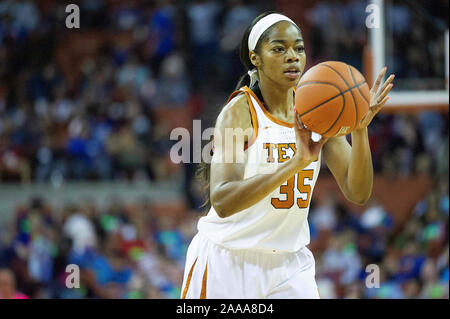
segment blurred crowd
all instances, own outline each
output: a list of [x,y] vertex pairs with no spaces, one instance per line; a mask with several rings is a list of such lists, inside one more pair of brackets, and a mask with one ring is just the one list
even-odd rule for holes
[[363,48],[367,45],[368,37],[367,29],[365,27],[367,13],[366,12],[367,3],[364,1],[321,1],[315,3],[315,5],[309,8],[305,14],[305,23],[309,23],[310,31],[309,37],[311,47],[307,49],[308,59],[312,60],[312,65],[328,60],[343,61],[353,66],[359,70],[363,70]]
[[[125,203],[118,198],[112,199],[108,205],[103,207],[90,200],[70,203],[63,207],[52,206],[42,198],[36,197],[26,204],[17,208],[11,225],[0,225],[0,297],[37,298],[179,298],[180,294],[187,248],[197,229],[198,212],[189,209],[183,201],[170,205],[157,205],[146,199]],[[311,248],[316,260],[316,278],[322,298],[449,298],[449,251],[448,240],[449,202],[448,179],[441,179],[417,204],[404,225],[396,225],[390,213],[374,198],[362,214],[346,209],[332,196],[325,196],[321,202],[313,202],[310,212]],[[73,284],[72,270],[66,267],[71,264],[79,266],[79,289],[67,288],[66,283]],[[375,277],[368,277],[374,273],[373,266],[377,267]]]
[[[179,298],[184,269],[185,254],[190,241],[196,232],[197,212],[188,210],[182,203],[172,206],[163,205],[159,207],[146,199],[142,199],[132,203],[124,203],[114,198],[107,207],[100,207],[90,200],[86,200],[79,204],[69,203],[65,207],[55,208],[43,199],[38,197],[32,199],[29,204],[17,208],[12,225],[0,225],[0,298],[13,295],[5,292],[9,289],[29,298]],[[74,272],[66,266],[74,264],[79,267],[79,282],[69,276]],[[77,289],[67,289],[66,282],[73,283]],[[2,281],[2,273],[9,279]],[[15,283],[15,289],[9,288]]]
[[316,278],[322,298],[362,298],[417,299],[449,298],[449,201],[448,178],[441,178],[416,205],[404,224],[397,226],[391,214],[376,198],[372,198],[366,210],[361,214],[350,211],[344,208],[329,195],[321,203],[316,203],[310,211],[311,247],[316,259]]
[[[416,1],[407,1],[393,0],[384,2],[386,12],[385,19],[385,47],[386,51],[385,62],[389,67],[389,71],[396,74],[396,88],[404,90],[445,90],[445,34],[448,29],[449,21],[448,11],[450,3],[446,0]],[[335,0],[333,1],[321,1],[309,8],[305,15],[305,22],[309,23],[310,30],[311,46],[308,58],[313,60],[312,64],[326,60],[333,60],[344,61],[362,70],[363,66],[362,54],[368,40],[365,26],[367,21],[374,23],[379,21],[377,17],[378,12],[372,8],[367,9],[368,1]],[[369,14],[373,15],[373,19],[368,19]]]
[[[179,296],[186,248],[195,231],[200,195],[191,193],[195,165],[175,165],[170,160],[169,151],[174,142],[169,139],[170,131],[179,126],[191,129],[192,119],[214,117],[244,71],[238,58],[238,46],[244,30],[260,12],[277,8],[277,1],[211,0],[169,1],[79,0],[85,42],[86,58],[78,62],[64,40],[80,31],[65,29],[65,3],[61,1],[4,0],[0,4],[0,181],[47,182],[59,185],[64,181],[83,181],[164,180],[176,174],[186,175],[186,203],[182,202],[179,215],[162,216],[154,205],[145,201],[126,203],[113,201],[107,208],[90,202],[69,203],[64,207],[51,206],[44,198],[35,198],[15,211],[13,226],[0,224],[0,296],[51,298],[174,298]],[[394,228],[389,212],[376,202],[361,216],[343,209],[335,200],[316,204],[310,212],[313,251],[317,260],[317,278],[322,298],[448,298],[448,182],[448,113],[421,112],[405,114],[379,114],[370,125],[369,134],[375,173],[394,176],[428,175],[433,178],[435,186],[417,205],[407,223]],[[331,1],[310,2],[299,25],[307,31],[308,66],[325,60],[341,60],[363,69],[363,49],[367,42],[367,30],[358,26],[365,23],[365,4],[359,0]],[[396,73],[399,78],[441,77],[442,39],[429,30],[443,23],[448,30],[447,1],[426,1],[427,13],[436,18],[433,27],[426,13],[416,24],[417,11],[409,5],[395,1],[391,11],[400,42],[394,42],[390,72]],[[381,289],[362,289],[368,264],[381,265]],[[65,289],[66,264],[80,264],[82,289]],[[111,35],[123,36],[124,41],[114,41]],[[93,54],[89,44],[99,43]]]
[[[191,129],[193,118],[202,118],[206,128],[227,96],[233,89],[239,75],[244,73],[237,54],[240,38],[245,28],[259,12],[276,7],[268,2],[232,0],[225,2],[206,0],[179,2],[166,0],[157,2],[112,0],[80,1],[82,32],[102,30],[114,34],[125,34],[126,41],[101,41],[95,52],[79,62],[79,69],[66,70],[68,64],[76,64],[76,55],[71,56],[69,48],[58,50],[66,36],[76,32],[65,28],[65,3],[47,1],[7,0],[0,4],[0,131],[0,181],[47,182],[60,183],[65,180],[156,180],[184,170],[189,177],[196,166],[188,165],[183,167],[171,165],[168,153],[174,142],[169,139],[171,129],[182,126]],[[376,172],[388,168],[409,174],[419,166],[435,167],[448,136],[447,114],[423,113],[416,115],[379,116],[370,130]],[[313,64],[326,59],[342,60],[362,69],[362,50],[367,41],[366,29],[362,28],[364,5],[359,1],[322,1],[305,11],[305,29],[309,30],[310,47],[307,52]],[[77,45],[88,47],[93,35]],[[400,72],[394,62],[391,72]],[[407,63],[406,68],[411,71],[415,68]],[[432,57],[427,61],[441,61]],[[403,32],[412,22],[411,17]],[[61,56],[70,56],[65,60]]]
[[[245,28],[264,7],[263,2],[245,3],[239,0],[230,0],[225,3],[216,1],[192,1],[184,3],[172,1],[80,1],[82,32],[92,30],[91,38],[86,38],[77,45],[89,51],[90,40],[99,42],[99,48],[80,62],[79,69],[70,68],[79,57],[70,55],[70,48],[64,48],[65,34],[73,34],[77,32],[65,28],[65,3],[53,3],[50,7],[31,1],[8,0],[0,3],[0,55],[2,62],[0,70],[0,180],[38,181],[89,180],[157,179],[170,173],[167,167],[167,157],[171,144],[169,135],[172,128],[181,126],[189,128],[194,117],[200,118],[205,99],[226,88],[229,92],[242,71],[237,54],[239,39]],[[103,40],[107,35],[121,34],[126,41]],[[98,29],[103,33],[93,38]]]
[[409,1],[399,1],[394,0],[386,5],[386,31],[389,36],[386,37],[386,63],[393,67],[393,72],[403,81],[398,81],[398,89],[415,90],[443,90],[446,86],[445,78],[446,74],[445,58],[445,34],[449,28],[449,18],[448,14],[449,4],[448,0],[435,0],[423,2]]

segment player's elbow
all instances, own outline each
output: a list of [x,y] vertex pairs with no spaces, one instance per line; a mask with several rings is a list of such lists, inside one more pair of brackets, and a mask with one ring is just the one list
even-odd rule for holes
[[366,205],[369,200],[371,196],[371,193],[368,194],[360,195],[349,196],[348,199],[353,203],[357,205],[362,206]]
[[224,218],[229,216],[233,214],[233,207],[229,204],[233,202],[230,198],[230,190],[227,186],[228,182],[224,182],[217,185],[211,189],[210,195],[211,205],[214,209],[219,217]]
[[217,214],[220,218],[224,218],[229,216],[229,212],[223,200],[223,196],[221,196],[220,192],[216,191],[215,192],[211,192],[210,197],[211,204]]
[[365,198],[361,199],[356,199],[352,200],[353,203],[357,205],[362,206],[366,205],[367,201],[368,203],[369,198],[365,199]]
[[224,218],[230,216],[225,211],[221,209],[216,206],[213,205],[215,211],[220,218]]
[[224,218],[230,216],[230,212],[222,205],[216,202],[212,201],[211,202],[211,203],[215,211],[220,218]]
[[364,206],[369,200],[371,196],[372,192],[372,187],[366,188],[361,187],[357,189],[355,187],[351,188],[350,188],[347,183],[343,189],[344,196],[351,202],[355,204],[360,206]]

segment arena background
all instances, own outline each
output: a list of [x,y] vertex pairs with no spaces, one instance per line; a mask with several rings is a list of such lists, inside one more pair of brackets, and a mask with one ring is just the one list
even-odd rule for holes
[[[310,209],[311,248],[316,258],[316,277],[322,298],[449,298],[448,233],[449,194],[448,187],[448,0],[377,0],[381,15],[381,27],[371,29],[366,26],[369,2],[357,0],[189,1],[135,1],[111,0],[56,1],[7,0],[0,2],[0,270],[0,296],[11,286],[12,272],[17,298],[179,298],[186,250],[196,230],[196,222],[201,213],[202,189],[194,178],[195,164],[175,164],[170,159],[170,131],[178,126],[192,130],[193,119],[202,119],[202,128],[209,127],[243,72],[237,53],[241,35],[252,19],[265,10],[277,10],[290,16],[303,30],[307,55],[307,68],[326,60],[344,61],[363,71],[369,83],[384,63],[396,77],[392,100],[370,125],[369,131],[375,175],[373,195],[366,207],[351,205],[343,197],[326,166],[322,166]],[[78,4],[81,11],[81,29],[66,29],[66,6],[69,2]],[[65,285],[67,264],[78,264],[81,269],[81,288],[68,290]],[[380,288],[367,288],[365,284],[368,264],[377,264],[380,270]]]

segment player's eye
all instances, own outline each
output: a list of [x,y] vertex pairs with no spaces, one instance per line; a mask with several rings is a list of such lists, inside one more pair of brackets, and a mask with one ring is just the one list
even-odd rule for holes
[[304,52],[305,50],[306,49],[302,46],[296,48],[297,50],[297,52]]
[[278,52],[279,53],[284,51],[285,50],[281,47],[276,47],[272,49],[274,52]]

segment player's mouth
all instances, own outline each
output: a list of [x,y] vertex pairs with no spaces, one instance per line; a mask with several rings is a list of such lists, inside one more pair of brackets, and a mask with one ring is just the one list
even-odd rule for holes
[[285,70],[284,73],[288,78],[295,80],[299,78],[301,74],[300,70],[298,68],[294,67],[293,67]]

